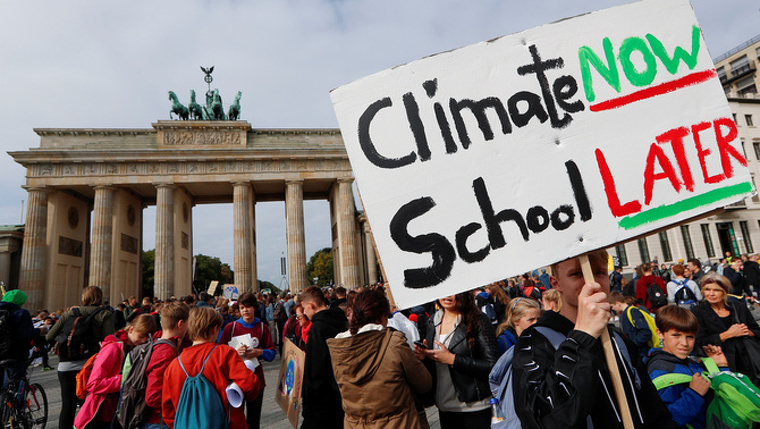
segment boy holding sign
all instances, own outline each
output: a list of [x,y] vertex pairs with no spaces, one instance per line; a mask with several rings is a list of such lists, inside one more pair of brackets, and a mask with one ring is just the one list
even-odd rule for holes
[[[534,327],[526,329],[517,342],[513,364],[515,408],[524,427],[587,427],[590,423],[595,427],[612,428],[623,427],[620,409],[614,398],[613,386],[599,339],[610,318],[610,305],[607,301],[609,282],[606,251],[600,250],[589,255],[595,279],[595,283],[586,283],[578,257],[552,265],[551,284],[562,294],[562,308],[559,313],[547,312]],[[617,333],[610,332],[627,399],[635,427],[677,427],[652,384],[633,344]],[[567,337],[557,348],[536,330],[535,326],[547,327]]]

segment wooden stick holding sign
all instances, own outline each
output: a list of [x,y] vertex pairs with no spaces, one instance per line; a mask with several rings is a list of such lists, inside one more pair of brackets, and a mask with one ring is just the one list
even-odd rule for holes
[[[615,355],[608,330],[606,328],[602,330],[601,339],[607,365],[613,385],[614,390],[617,402],[619,406],[624,427],[627,429],[633,429],[634,427],[630,409],[627,401],[622,380],[615,357]],[[579,259],[585,282],[590,284],[595,282],[595,277],[587,254],[582,254]]]

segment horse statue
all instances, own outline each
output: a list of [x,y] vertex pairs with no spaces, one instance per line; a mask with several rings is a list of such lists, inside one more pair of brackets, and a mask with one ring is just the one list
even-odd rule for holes
[[212,110],[214,120],[228,120],[224,112],[222,101],[218,89],[213,90],[213,100],[211,106],[211,112]]
[[191,119],[196,120],[203,120],[203,112],[201,107],[196,101],[196,94],[194,90],[190,90],[190,101],[188,105],[189,114]]
[[178,99],[177,95],[173,91],[169,91],[169,98],[172,102],[172,107],[170,113],[170,119],[172,119],[172,113],[176,114],[180,120],[188,120],[189,112],[188,108],[181,104]]
[[233,103],[230,107],[228,112],[228,116],[230,121],[235,121],[239,118],[240,112],[240,100],[243,92],[238,91],[236,95]]

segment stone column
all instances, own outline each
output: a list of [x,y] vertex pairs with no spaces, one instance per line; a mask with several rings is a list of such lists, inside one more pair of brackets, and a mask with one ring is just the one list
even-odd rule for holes
[[303,202],[303,181],[300,180],[286,181],[286,218],[287,234],[288,268],[290,290],[296,293],[300,292],[308,286],[306,267],[304,221]]
[[377,263],[373,239],[369,223],[365,220],[363,226],[363,230],[365,238],[365,248],[368,280],[370,285],[378,283]]
[[100,286],[103,292],[103,299],[111,300],[111,273],[113,233],[113,201],[115,188],[110,186],[96,186],[95,191],[95,196],[92,223],[92,231],[89,280],[88,285]]
[[171,184],[161,184],[156,186],[157,190],[156,238],[155,262],[154,275],[154,295],[161,299],[165,300],[174,294],[174,198],[175,186]]
[[234,216],[233,221],[234,265],[234,281],[240,293],[252,291],[252,267],[251,263],[252,245],[251,209],[252,185],[247,182],[238,182],[233,184],[233,206]]
[[28,204],[26,221],[20,268],[20,276],[18,288],[24,291],[27,295],[27,302],[24,307],[33,311],[37,311],[42,308],[45,289],[47,261],[47,248],[46,244],[48,212],[48,192],[45,188],[28,187]]
[[357,230],[356,232],[355,209],[352,188],[353,178],[342,178],[337,181],[338,190],[337,194],[338,204],[338,217],[337,221],[338,225],[340,243],[341,275],[340,281],[348,290],[360,286],[357,265],[356,250],[357,252],[356,238]]

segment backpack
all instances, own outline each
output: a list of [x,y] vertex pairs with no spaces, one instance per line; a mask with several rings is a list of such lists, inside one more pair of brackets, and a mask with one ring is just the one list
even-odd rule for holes
[[[206,357],[198,374],[192,377],[188,374],[181,361],[181,357],[177,357],[180,367],[187,376],[182,389],[176,409],[174,427],[181,428],[194,428],[225,429],[229,427],[229,417],[219,394],[211,383],[202,373],[209,358],[218,345],[215,345]],[[227,416],[222,420],[220,416]]]
[[[710,387],[714,394],[712,400],[708,406],[706,416],[706,428],[752,428],[752,422],[760,422],[760,390],[743,374],[720,370],[711,358],[702,358],[702,362],[706,370],[702,375],[710,379],[711,383]],[[690,383],[693,377],[686,374],[670,373],[654,378],[653,383],[658,390],[677,384]]]
[[[95,354],[88,358],[88,359],[83,366],[77,373],[75,379],[76,395],[79,399],[84,400],[89,394],[87,387],[91,374],[94,368],[94,364],[99,353],[95,353]],[[123,353],[123,346],[120,346],[120,349]]]
[[146,343],[136,347],[126,356],[122,372],[122,383],[119,406],[117,412],[117,418],[123,429],[140,429],[152,410],[147,405],[145,399],[147,383],[147,368],[151,358],[153,349],[157,344],[169,344],[179,354],[177,347],[173,342],[167,339],[160,339],[156,341],[151,340]]
[[655,321],[653,317],[649,313],[638,308],[633,306],[629,306],[625,312],[629,321],[630,321],[631,325],[635,326],[632,316],[632,311],[634,308],[640,312],[643,316],[647,324],[651,334],[651,336],[647,343],[650,348],[660,348],[660,339],[656,333],[657,329]]
[[[274,320],[279,323],[283,312],[284,301],[278,301],[274,308],[273,313]],[[287,319],[287,317],[284,318]]]
[[488,316],[488,317],[491,321],[491,323],[495,325],[498,324],[498,315],[493,306],[492,303],[488,302],[486,304],[481,307],[481,312],[482,312]]
[[107,309],[100,307],[86,317],[81,315],[79,308],[73,308],[70,316],[55,339],[54,352],[58,354],[60,361],[73,361],[85,359],[90,357],[98,352],[100,347],[98,341],[91,332],[92,321],[97,314]]
[[656,309],[664,306],[668,304],[667,297],[666,293],[653,281],[646,289],[646,295],[650,303],[652,309]]
[[16,327],[12,317],[12,313],[6,309],[0,309],[0,360],[11,359],[13,358],[14,346],[17,346],[15,337],[18,330]]
[[692,290],[686,283],[686,279],[682,280],[673,280],[674,283],[676,283],[677,287],[674,297],[675,302],[679,305],[689,309],[694,306],[697,302],[696,296]]

